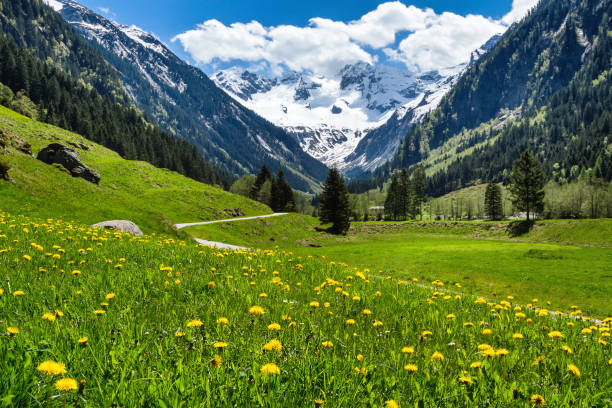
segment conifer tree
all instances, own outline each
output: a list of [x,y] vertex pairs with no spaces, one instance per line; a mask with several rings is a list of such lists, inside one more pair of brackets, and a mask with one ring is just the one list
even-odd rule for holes
[[503,217],[502,202],[502,194],[500,186],[491,182],[487,184],[485,192],[485,212],[489,220],[499,220]]
[[415,170],[412,176],[412,180],[413,190],[412,188],[413,205],[415,210],[414,213],[415,219],[417,214],[419,214],[421,221],[423,216],[422,211],[422,205],[425,200],[426,178],[424,169],[419,165]]
[[341,175],[337,168],[333,167],[329,171],[327,178],[324,183],[322,197],[320,205],[319,218],[322,223],[333,223],[330,232],[336,234],[346,234],[350,226],[350,209],[349,204],[348,191]]
[[272,174],[264,163],[259,173],[257,174],[256,179],[250,194],[250,198],[257,200],[259,195],[260,190],[266,181],[272,181]]
[[515,163],[510,178],[510,185],[511,199],[515,207],[520,211],[526,212],[528,222],[532,212],[540,213],[543,209],[544,203],[544,175],[539,163],[526,149]]
[[398,209],[399,200],[401,193],[399,180],[397,176],[393,176],[390,184],[385,203],[385,214],[389,219],[394,220],[398,220],[399,207]]

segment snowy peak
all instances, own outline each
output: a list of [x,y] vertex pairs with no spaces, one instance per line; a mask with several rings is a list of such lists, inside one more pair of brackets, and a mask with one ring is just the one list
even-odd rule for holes
[[267,92],[277,85],[277,81],[268,79],[260,75],[258,75],[240,67],[234,67],[227,70],[216,73],[212,78],[220,87],[232,93],[241,99],[246,100],[250,100],[252,95],[258,93]]

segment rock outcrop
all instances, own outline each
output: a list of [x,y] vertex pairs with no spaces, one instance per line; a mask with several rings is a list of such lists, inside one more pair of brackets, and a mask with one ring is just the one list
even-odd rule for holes
[[48,164],[52,164],[56,163],[61,165],[68,170],[73,177],[79,177],[93,183],[98,184],[100,180],[100,175],[94,170],[82,163],[79,159],[76,151],[66,146],[56,143],[52,143],[40,151],[36,158]]
[[134,223],[130,221],[124,220],[114,220],[110,221],[106,221],[95,224],[90,227],[92,228],[115,229],[124,232],[137,236],[141,236],[144,234],[139,227]]

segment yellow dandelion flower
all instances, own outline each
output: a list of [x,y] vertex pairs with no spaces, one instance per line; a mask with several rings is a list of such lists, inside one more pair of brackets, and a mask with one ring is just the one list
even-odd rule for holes
[[27,261],[31,261],[32,257],[31,259],[31,256],[27,255],[23,255],[23,259]]
[[215,342],[213,345],[214,348],[221,349],[226,348],[228,345],[228,343],[224,342]]
[[100,316],[106,313],[106,311],[104,310],[95,310],[94,313],[95,315]]
[[473,380],[469,377],[465,376],[461,376],[458,381],[463,384],[468,385],[469,385],[473,384]]
[[249,308],[249,313],[254,316],[260,316],[264,314],[265,312],[263,308],[260,306],[256,305]]
[[370,309],[364,309],[362,312],[363,315],[371,315],[371,313],[372,313]]
[[487,328],[486,328],[482,330],[482,334],[484,335],[488,335],[492,334],[492,330]]
[[495,355],[500,356],[504,356],[510,353],[509,352],[507,349],[502,348],[495,351]]
[[355,320],[353,319],[347,319],[345,322],[346,325],[353,325],[355,324]]
[[326,348],[331,348],[333,347],[333,343],[330,341],[324,341],[323,343],[322,341],[322,346]]
[[280,324],[276,323],[272,323],[267,326],[268,330],[273,331],[279,331],[281,328]]
[[289,329],[290,328],[295,327],[297,325],[296,322],[292,321],[288,324]]
[[111,300],[115,298],[116,296],[116,294],[114,293],[108,293],[107,295],[106,293],[105,299],[107,300]]
[[524,338],[523,334],[519,333],[514,333],[513,336],[514,339],[522,339]]
[[568,370],[570,373],[571,374],[576,377],[580,377],[581,375],[581,373],[579,369],[576,365],[572,364],[568,365]]
[[535,394],[531,396],[530,401],[531,399],[531,404],[537,407],[544,407],[546,404],[544,397],[538,394]]
[[418,366],[414,364],[408,364],[404,366],[404,370],[408,371],[410,373],[414,373],[418,371]]
[[78,386],[77,381],[71,378],[64,378],[55,382],[54,386],[56,390],[60,391],[65,392],[73,391],[78,389]]
[[488,344],[480,344],[479,346],[478,344],[478,349],[482,351],[490,349],[493,349],[491,348],[493,347]]
[[442,353],[438,352],[434,352],[431,357],[433,360],[437,360],[440,361],[444,360],[444,357]]
[[454,319],[457,317],[453,314],[449,314],[445,317],[448,319]]
[[573,352],[571,348],[569,346],[565,345],[563,347],[562,345],[562,349],[565,353],[569,354],[572,354]]
[[12,336],[18,334],[19,332],[18,328],[16,327],[7,327],[7,330],[8,334]]
[[181,331],[177,331],[175,334],[175,337],[183,337],[185,336],[185,332]]
[[18,290],[13,292],[13,296],[24,296],[25,294],[25,292],[21,290]]
[[319,302],[317,301],[312,301],[309,303],[309,307],[314,308],[318,308],[319,306]]
[[225,325],[229,324],[229,322],[227,318],[223,317],[219,317],[216,322],[218,324]]
[[363,362],[364,358],[365,357],[361,354],[358,354],[356,357],[357,360],[361,362]]
[[276,364],[272,363],[267,363],[262,366],[259,373],[269,376],[279,375],[280,374],[280,370],[278,366]]
[[61,375],[66,373],[67,371],[64,364],[50,360],[42,362],[38,366],[36,370],[46,375]]
[[432,331],[426,330],[422,332],[421,337],[426,338],[426,337],[431,335],[434,333],[430,332]]
[[77,340],[77,341],[79,345],[83,346],[87,345],[88,339],[89,341],[88,337],[82,337]]
[[279,340],[273,339],[265,344],[262,348],[266,351],[275,351],[280,353],[281,352],[283,347],[281,342]]
[[478,361],[474,362],[470,364],[470,368],[477,369],[475,368],[480,368],[482,367],[482,363]]
[[413,354],[414,352],[414,347],[410,346],[406,346],[402,348],[401,351],[404,354]]
[[268,294],[267,296],[267,293],[260,293],[259,296],[261,298],[267,298]]
[[50,313],[45,313],[42,315],[42,319],[49,322],[53,322],[56,320],[56,316],[54,314]]
[[213,358],[210,363],[211,367],[216,368],[220,368],[222,364],[223,361],[221,356],[215,354],[213,357]]
[[80,275],[81,273],[81,271],[79,270],[73,270],[72,273],[72,275]]
[[488,349],[485,349],[483,352],[483,356],[488,358],[493,357],[497,354],[496,353],[494,349],[492,348]]
[[384,325],[383,324],[381,321],[377,320],[376,319],[373,323],[374,328],[375,327],[379,327]]
[[469,322],[464,322],[463,325],[465,327],[473,327],[474,325],[473,323],[468,321]]
[[541,362],[545,360],[545,358],[544,356],[540,356],[538,357],[534,360],[533,365],[536,366],[540,365]]
[[589,328],[585,328],[581,330],[581,334],[591,334],[592,332],[593,331]]
[[564,337],[562,333],[559,331],[552,331],[548,333],[548,337],[553,338],[560,338]]
[[399,403],[398,403],[394,400],[387,400],[385,404],[385,408],[400,408]]
[[203,325],[203,322],[197,319],[192,319],[187,323],[187,327],[190,328],[199,327]]

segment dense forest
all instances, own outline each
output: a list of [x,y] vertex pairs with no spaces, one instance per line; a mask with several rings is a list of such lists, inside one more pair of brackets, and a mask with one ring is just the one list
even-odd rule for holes
[[[532,150],[542,164],[547,178],[561,182],[576,180],[581,174],[608,180],[612,178],[612,144],[610,140],[612,96],[611,91],[612,38],[609,32],[611,1],[587,0],[577,2],[566,0],[545,0],[521,22],[511,27],[494,48],[463,75],[454,89],[444,98],[439,107],[420,124],[411,129],[392,160],[373,174],[351,183],[351,192],[361,192],[381,186],[396,171],[421,163],[428,172],[428,195],[439,196],[467,186],[493,181],[505,181],[514,160],[526,149]],[[442,154],[438,152],[453,139],[456,146]],[[500,123],[499,116],[504,112],[512,112],[509,118]],[[442,159],[444,166],[434,165]]]

